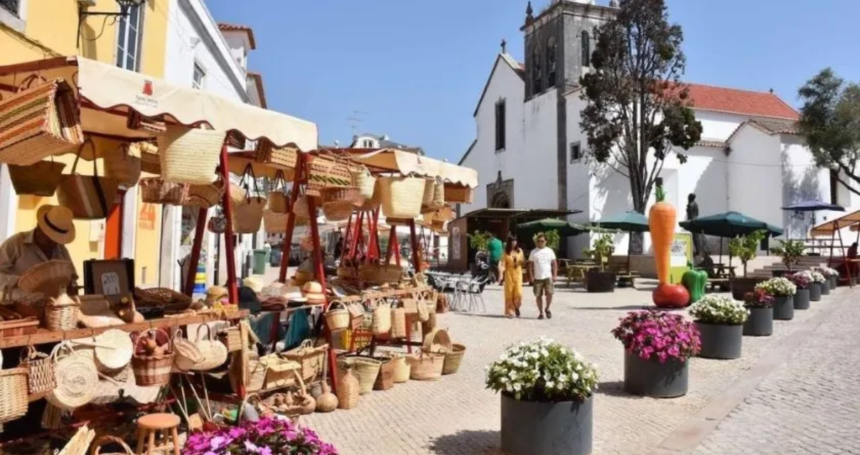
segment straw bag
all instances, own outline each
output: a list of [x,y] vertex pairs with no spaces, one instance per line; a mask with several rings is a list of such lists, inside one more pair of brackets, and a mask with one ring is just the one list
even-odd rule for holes
[[[98,438],[91,446],[91,455],[134,455],[134,453],[128,445],[120,438],[108,435],[106,435]],[[119,453],[102,453],[101,451],[102,447],[109,444],[114,444],[118,445],[122,448],[123,452]]]
[[174,350],[177,352],[174,360],[174,367],[178,370],[183,372],[190,371],[196,365],[200,363],[204,360],[203,354],[196,344],[184,337],[181,330],[177,330],[174,336]]
[[271,164],[278,166],[289,168],[295,168],[298,160],[298,150],[294,147],[289,146],[281,147],[276,147],[267,139],[263,138],[257,142],[256,153],[256,161],[266,164]]
[[72,167],[71,175],[62,175],[57,193],[59,205],[69,208],[73,213],[75,219],[105,219],[116,205],[118,190],[118,182],[114,179],[99,177],[98,172],[97,159],[93,159],[94,176],[83,176],[76,173],[78,163],[84,147],[88,144],[93,145],[92,141],[88,139],[85,143],[80,146]]
[[391,337],[397,339],[406,338],[407,334],[406,309],[404,308],[395,308],[391,310],[392,327],[391,328]]
[[125,188],[130,188],[137,184],[141,175],[141,170],[140,147],[133,144],[126,144],[121,145],[117,150],[112,153],[107,153],[103,155],[105,176],[116,180],[118,184]]
[[370,283],[377,284],[398,283],[403,275],[403,269],[395,264],[383,264],[371,263],[369,264],[362,264],[359,268],[359,276],[361,280]]
[[23,367],[27,369],[27,381],[29,394],[36,396],[44,394],[52,390],[56,387],[56,381],[53,361],[49,355],[39,352],[31,345],[26,350],[22,350],[22,359],[19,366]]
[[[200,324],[197,331],[197,340],[195,344],[202,354],[203,360],[189,368],[194,371],[206,371],[214,369],[222,365],[227,361],[228,353],[226,346],[220,342],[211,340],[211,328],[206,324]],[[207,330],[207,338],[202,338],[200,332],[204,326]]]
[[423,343],[423,352],[430,353],[450,352],[453,349],[450,337],[447,331],[442,329],[434,329],[425,336]]
[[297,220],[309,220],[310,214],[307,198],[310,196],[303,195],[298,197],[293,207],[292,211],[296,216]]
[[47,401],[58,408],[66,410],[74,409],[89,403],[95,395],[98,386],[98,375],[95,364],[89,354],[73,351],[68,342],[63,342],[54,347],[51,357],[54,362],[54,369],[57,386],[46,396]]
[[466,350],[465,346],[461,344],[453,344],[451,350],[444,352],[445,357],[442,374],[445,375],[454,374],[458,371]]
[[13,187],[18,195],[31,195],[43,197],[49,197],[53,196],[60,182],[62,171],[65,167],[64,163],[57,162],[51,161],[41,161],[29,166],[21,166],[9,165],[8,168]]
[[395,368],[394,359],[387,358],[379,359],[380,363],[380,369],[373,387],[374,390],[379,390],[383,391],[388,390],[394,387],[394,370]]
[[30,88],[29,84],[39,76],[34,76],[23,81],[28,85],[17,93],[0,100],[0,162],[12,165],[28,166],[36,163],[49,156],[65,153],[84,142],[78,114],[77,105],[71,86],[61,78]]
[[299,347],[288,351],[284,353],[284,357],[300,364],[300,375],[305,380],[311,380],[322,373],[325,362],[326,354],[328,350],[328,344],[314,347],[312,341],[306,338]]
[[[266,233],[271,234],[282,234],[287,232],[287,224],[290,214],[272,212],[274,211],[267,209],[263,211],[263,228]],[[298,226],[298,223],[294,224]]]
[[444,198],[446,202],[455,203],[462,203],[471,204],[473,201],[473,191],[471,188],[464,186],[445,186],[444,193]]
[[177,126],[168,126],[166,133],[157,137],[161,169],[164,180],[170,182],[194,184],[209,184],[215,181],[216,169],[219,162],[221,149],[224,144],[226,133],[222,132],[195,128],[188,128]]
[[229,327],[218,332],[217,337],[220,342],[225,346],[228,352],[236,352],[242,350],[242,344],[239,326]]
[[274,213],[283,214],[289,213],[289,202],[286,190],[286,182],[282,171],[277,171],[275,178],[275,182],[273,187],[270,191],[268,197],[268,209]]
[[421,214],[433,213],[443,207],[445,203],[444,198],[444,183],[438,179],[434,180],[429,178],[426,183],[422,201]]
[[253,180],[254,193],[260,194],[252,167],[248,165],[242,178],[242,185],[245,192],[245,198],[234,205],[233,216],[233,221],[234,231],[239,234],[252,234],[258,232],[260,229],[266,204],[266,199],[258,196],[251,196],[250,184],[247,179]]
[[110,329],[96,336],[94,341],[97,345],[94,350],[94,356],[98,366],[101,366],[104,370],[113,371],[124,369],[130,362],[132,357],[134,346],[128,333],[124,331],[115,329]]
[[350,317],[350,329],[355,330],[360,328],[363,326],[365,318],[365,309],[363,304],[359,302],[352,302],[347,304],[346,304]]
[[[19,367],[4,370],[0,369],[0,424],[14,420],[24,416],[27,412],[28,408],[28,368],[20,366]],[[0,366],[2,366],[2,352],[0,352]]]
[[444,354],[428,353],[422,353],[418,355],[411,354],[406,356],[406,360],[410,367],[410,379],[415,380],[434,380],[441,377],[445,358]]
[[182,205],[187,198],[188,186],[181,184],[170,182],[166,182],[159,177],[142,178],[139,183],[142,200],[145,203],[150,203],[164,205]]
[[426,179],[418,177],[381,177],[378,181],[383,215],[387,218],[410,219],[414,218],[421,214],[421,207],[426,181]]
[[332,331],[345,329],[350,326],[350,314],[343,303],[339,301],[333,301],[329,306],[328,310],[325,314],[325,317],[328,328]]
[[323,188],[334,187],[347,187],[353,185],[351,172],[349,166],[345,163],[332,158],[317,156],[311,161],[309,166],[308,187],[309,194],[316,196]]
[[203,185],[188,185],[187,196],[182,205],[207,209],[221,204],[226,187],[220,175],[214,183]]
[[337,380],[336,394],[338,399],[338,408],[347,410],[355,408],[358,403],[360,392],[360,383],[353,372],[353,366],[350,364],[344,364],[339,370],[339,376]]
[[405,357],[401,354],[396,354],[398,355],[393,356],[391,360],[393,371],[393,375],[392,375],[394,383],[403,383],[408,382],[410,375],[411,367],[407,362]]
[[392,327],[392,323],[391,316],[392,316],[390,303],[384,302],[377,304],[373,311],[373,324],[372,326],[374,335],[380,335],[389,333]]
[[371,392],[380,370],[381,362],[372,358],[360,357],[349,357],[344,360],[347,364],[352,365],[358,378],[360,386],[359,389],[359,394],[363,395]]
[[[134,352],[131,361],[132,371],[137,385],[142,387],[147,386],[164,385],[168,384],[170,380],[171,368],[174,362],[175,356],[171,341],[167,333],[161,329],[153,329],[146,333],[142,333],[138,336],[134,346]],[[157,342],[160,334],[162,338],[167,340],[166,344],[157,348],[154,353],[141,352],[142,342]]]
[[360,198],[367,200],[373,200],[376,181],[376,179],[365,166],[360,166],[359,168],[355,168],[351,170],[353,182],[358,191]]
[[45,327],[52,331],[64,331],[76,329],[81,305],[77,298],[70,297],[63,290],[58,298],[51,297],[48,303],[46,303],[44,308],[45,318]]
[[301,366],[297,363],[280,357],[276,354],[271,354],[260,358],[260,363],[265,370],[265,377],[262,390],[286,387],[294,385],[300,378],[298,371]]

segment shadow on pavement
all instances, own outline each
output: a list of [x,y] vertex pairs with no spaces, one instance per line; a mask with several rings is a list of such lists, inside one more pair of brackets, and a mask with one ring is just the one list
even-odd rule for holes
[[448,455],[469,453],[480,454],[505,455],[499,447],[500,441],[500,431],[484,431],[464,430],[451,435],[447,435],[439,437],[433,440],[429,448],[433,454]]
[[460,312],[461,311],[451,311],[448,313],[462,316],[475,317],[490,318],[494,318],[503,319],[508,317],[502,314],[482,313]]
[[597,394],[612,396],[622,397],[634,399],[640,399],[645,397],[638,396],[628,393],[623,390],[623,381],[606,381],[598,383],[598,387]]
[[579,310],[593,311],[602,310],[645,310],[654,308],[653,305],[648,304],[646,305],[630,305],[611,307],[581,307],[573,306],[572,309]]

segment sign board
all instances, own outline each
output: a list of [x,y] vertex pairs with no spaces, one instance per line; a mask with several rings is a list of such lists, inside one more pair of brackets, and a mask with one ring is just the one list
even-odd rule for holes
[[140,208],[139,215],[138,228],[145,230],[154,230],[156,221],[156,208],[154,204],[147,203],[143,203]]
[[452,259],[457,260],[461,260],[461,245],[460,226],[453,226],[451,232],[451,236],[450,240],[452,244],[451,251]]
[[671,246],[670,259],[670,282],[676,284],[680,283],[683,275],[689,269],[687,264],[693,261],[693,238],[691,233],[676,233]]

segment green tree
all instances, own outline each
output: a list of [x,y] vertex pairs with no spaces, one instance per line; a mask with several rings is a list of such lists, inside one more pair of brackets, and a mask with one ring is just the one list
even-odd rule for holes
[[780,256],[789,271],[792,271],[792,266],[798,262],[800,257],[802,257],[806,248],[805,243],[801,240],[792,240],[783,240],[781,244],[770,249],[771,253]]
[[470,243],[470,247],[479,251],[488,251],[488,244],[491,237],[491,233],[486,231],[482,232],[477,230],[472,234],[467,234]]
[[606,233],[598,235],[594,241],[592,248],[585,248],[582,252],[584,256],[589,257],[599,263],[601,272],[605,272],[605,264],[612,255],[614,251],[614,244],[612,235]]
[[580,79],[583,89],[581,96],[588,106],[583,110],[580,125],[586,133],[589,147],[588,156],[600,163],[606,164],[629,180],[633,207],[638,213],[644,213],[656,179],[662,170],[665,158],[674,152],[683,164],[687,157],[673,148],[678,147],[687,150],[701,139],[702,125],[697,121],[691,108],[688,87],[679,80],[685,71],[686,60],[682,51],[683,33],[679,25],[669,23],[667,8],[663,0],[621,0],[617,16],[599,28],[596,33],[597,44],[591,60],[594,70]]
[[729,246],[729,252],[731,256],[739,258],[742,262],[743,266],[743,277],[747,278],[747,264],[757,256],[758,249],[760,242],[768,235],[765,230],[757,231],[745,236],[741,236],[731,239]]
[[854,193],[860,195],[856,187],[860,182],[860,173],[857,168],[857,162],[860,157],[860,85],[853,83],[847,83],[836,75],[832,69],[827,68],[811,79],[799,90],[799,95],[803,103],[800,120],[798,124],[800,131],[804,136],[818,166],[831,169],[839,183]]
[[560,246],[560,236],[557,230],[551,230],[536,234],[533,237],[533,241],[536,241],[537,237],[541,234],[545,236],[547,241],[546,246],[551,249],[557,252]]

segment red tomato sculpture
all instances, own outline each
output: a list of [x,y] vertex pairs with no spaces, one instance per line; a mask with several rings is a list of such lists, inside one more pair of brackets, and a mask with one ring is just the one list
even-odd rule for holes
[[661,284],[653,292],[652,296],[654,304],[660,308],[683,308],[687,306],[690,300],[690,295],[687,289],[683,285],[667,284]]

